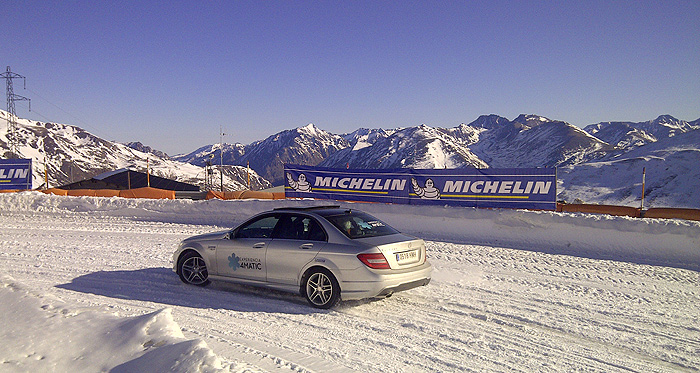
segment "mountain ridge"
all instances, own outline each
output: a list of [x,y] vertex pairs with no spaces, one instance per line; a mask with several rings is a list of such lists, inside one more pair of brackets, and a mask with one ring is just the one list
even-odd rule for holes
[[[205,168],[199,166],[174,160],[161,152],[164,156],[158,155],[158,151],[137,143],[123,144],[102,139],[79,127],[66,124],[35,121],[19,118],[17,124],[19,143],[19,152],[22,157],[32,159],[33,186],[38,187],[47,183],[44,179],[45,171],[48,176],[48,186],[54,187],[89,178],[110,171],[123,168],[130,168],[144,173],[148,169],[154,175],[204,187]],[[238,166],[226,166],[224,170],[223,185],[227,190],[238,190],[247,188],[248,169]],[[7,142],[7,112],[0,110],[0,153],[4,159],[9,157]],[[269,188],[271,184],[252,170],[250,174],[252,188],[257,189]],[[221,180],[213,184],[220,188]]]
[[[351,132],[337,135],[323,130],[312,124],[280,132],[248,145],[237,144],[229,146],[224,144],[224,163],[246,166],[249,162],[251,167],[274,184],[283,183],[282,164],[287,163],[343,168],[400,168],[404,167],[425,168],[496,167],[500,168],[517,167],[554,167],[578,164],[605,157],[611,154],[621,154],[640,143],[619,141],[611,143],[615,138],[602,139],[595,136],[596,132],[614,122],[604,122],[581,129],[566,122],[534,114],[522,114],[511,120],[495,114],[480,115],[474,122],[450,128],[433,127],[423,124],[418,126],[389,129],[375,129],[359,128]],[[664,115],[650,121],[645,132],[633,126],[627,126],[629,130],[620,136],[645,136],[645,143],[654,142],[661,138],[700,127],[696,122],[680,121],[669,115]],[[202,149],[207,149],[218,161],[221,157],[213,144],[186,154],[175,156],[173,159],[203,165]],[[658,126],[668,126],[669,130],[657,129]],[[655,133],[654,137],[646,136],[647,131]]]
[[[694,197],[699,185],[683,174],[693,175],[691,165],[700,163],[700,144],[693,144],[700,130],[700,119],[690,122],[679,120],[669,115],[662,115],[646,122],[602,122],[582,129],[565,122],[533,114],[522,114],[512,120],[493,114],[489,114],[451,128],[432,127],[427,125],[389,129],[360,128],[344,134],[334,134],[323,130],[312,124],[280,132],[249,144],[214,144],[201,147],[192,152],[171,157],[139,142],[124,144],[107,141],[75,126],[18,119],[18,128],[21,140],[20,151],[24,156],[33,159],[34,186],[42,185],[46,158],[49,171],[49,186],[55,186],[123,167],[145,170],[148,164],[153,174],[202,186],[207,162],[214,165],[215,172],[213,186],[218,189],[220,183],[219,170],[224,163],[224,187],[228,190],[245,189],[250,166],[252,189],[258,189],[274,185],[282,184],[282,164],[287,163],[343,168],[452,168],[475,167],[480,168],[559,167],[560,199],[582,199],[586,201],[631,203],[642,167],[650,170],[648,182],[652,187],[650,200],[682,206],[700,207],[700,196]],[[6,112],[0,110],[0,153],[7,155],[5,120]]]

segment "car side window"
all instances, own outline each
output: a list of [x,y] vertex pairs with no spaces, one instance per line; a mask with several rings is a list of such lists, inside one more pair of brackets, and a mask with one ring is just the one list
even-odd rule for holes
[[274,232],[272,238],[277,239],[305,240],[318,241],[325,241],[327,240],[325,232],[318,222],[311,218],[303,216],[290,214],[281,216],[280,220]]
[[314,241],[327,241],[327,236],[325,232],[318,222],[311,218],[306,218],[305,221],[306,221],[304,235],[304,239]]
[[271,238],[273,231],[279,220],[279,216],[273,216],[264,216],[257,219],[246,224],[237,230],[235,238]]

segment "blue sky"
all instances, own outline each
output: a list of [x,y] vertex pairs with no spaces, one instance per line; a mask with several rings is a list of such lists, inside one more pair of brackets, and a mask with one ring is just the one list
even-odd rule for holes
[[645,121],[666,113],[687,121],[700,118],[700,1],[332,1],[3,1],[3,7],[0,65],[27,77],[27,90],[15,80],[15,93],[32,98],[32,113],[24,101],[16,104],[19,117],[77,125],[105,139],[124,142],[137,140],[173,155],[219,141],[219,125],[227,134],[225,142],[250,143],[280,131],[313,123],[322,129],[340,134],[362,127],[389,128],[425,125],[448,128],[473,121],[480,115],[493,113],[512,119],[522,113],[542,115],[579,126],[610,120]]

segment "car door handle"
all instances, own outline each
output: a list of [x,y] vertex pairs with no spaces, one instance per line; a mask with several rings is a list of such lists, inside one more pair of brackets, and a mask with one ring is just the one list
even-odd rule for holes
[[267,245],[263,242],[259,242],[261,243],[257,243],[253,245],[253,248],[258,249],[263,248]]
[[311,249],[313,248],[313,244],[311,243],[305,243],[307,244],[303,244],[298,248],[303,249],[307,249],[305,250]]

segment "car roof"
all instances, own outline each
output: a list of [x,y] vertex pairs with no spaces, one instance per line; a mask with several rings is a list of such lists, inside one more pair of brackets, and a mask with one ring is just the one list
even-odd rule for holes
[[326,216],[330,216],[349,213],[353,211],[359,211],[346,208],[342,208],[338,205],[327,205],[323,206],[297,207],[292,207],[276,208],[272,211],[279,212],[311,212],[318,215],[325,217]]

